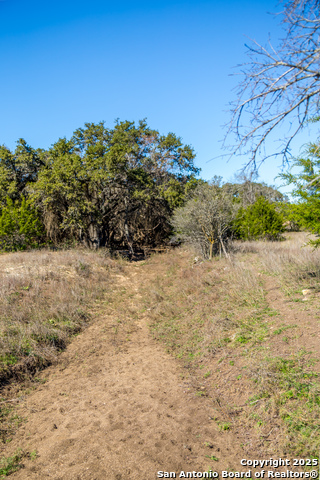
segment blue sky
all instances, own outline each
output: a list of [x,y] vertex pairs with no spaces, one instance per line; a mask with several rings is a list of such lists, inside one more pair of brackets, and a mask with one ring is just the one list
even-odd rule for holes
[[[220,147],[225,131],[223,126],[228,120],[228,103],[236,98],[234,90],[240,77],[230,75],[236,72],[235,66],[248,60],[245,54],[248,37],[266,44],[269,32],[275,43],[281,35],[279,20],[266,13],[280,11],[276,2],[247,0],[150,1],[66,0],[0,0],[0,59],[1,63],[0,90],[1,94],[0,127],[0,143],[14,149],[16,140],[22,136],[33,147],[47,148],[60,137],[70,137],[73,131],[87,122],[105,121],[108,127],[112,127],[116,118],[136,121],[146,117],[150,126],[164,134],[171,131],[182,137],[184,142],[193,146],[197,154],[196,165],[202,168],[201,176],[206,179],[220,174],[227,181],[246,162],[246,158],[235,158],[228,163],[220,155],[224,153]],[[272,184],[279,171],[278,160],[268,162],[261,170],[260,179]],[[303,134],[296,143],[293,153],[297,153],[301,144],[314,138]]]

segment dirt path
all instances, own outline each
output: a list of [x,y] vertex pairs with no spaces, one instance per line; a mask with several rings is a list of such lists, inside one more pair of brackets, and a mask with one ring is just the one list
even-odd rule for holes
[[[128,325],[115,333],[114,315],[109,313],[99,317],[92,325],[79,335],[61,356],[58,366],[51,367],[40,375],[48,381],[23,399],[17,413],[27,420],[9,445],[12,452],[17,446],[29,452],[37,451],[37,459],[24,459],[24,468],[12,475],[12,479],[46,479],[65,480],[86,479],[95,480],[116,479],[149,480],[157,478],[157,471],[205,471],[209,468],[217,468],[217,463],[207,456],[217,456],[224,468],[241,455],[239,444],[233,436],[220,433],[212,417],[213,412],[212,399],[198,397],[186,377],[189,373],[162,348],[150,335],[145,317],[141,315],[138,320],[132,320],[128,335]],[[125,275],[118,277],[118,286],[125,285],[132,304],[138,297],[138,274],[140,266],[126,267]]]

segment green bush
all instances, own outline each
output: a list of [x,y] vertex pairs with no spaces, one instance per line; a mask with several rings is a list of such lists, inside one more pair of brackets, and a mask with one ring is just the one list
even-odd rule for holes
[[236,237],[246,240],[266,239],[271,240],[277,240],[281,239],[281,234],[284,230],[282,214],[278,213],[274,204],[270,202],[262,196],[260,196],[253,205],[248,206],[246,209],[240,208],[235,223]]
[[38,213],[34,206],[22,196],[21,202],[14,202],[9,198],[7,198],[7,204],[2,210],[0,217],[0,249],[7,251],[23,250],[29,247],[39,247],[44,238],[44,229]]
[[[320,177],[320,158],[319,139],[317,142],[308,144],[303,156],[298,158],[293,162],[291,171],[279,176],[289,185],[293,185],[292,195],[297,198],[297,202],[294,204],[292,214],[294,220],[298,223],[299,227],[307,230],[315,234],[318,238],[314,240],[310,240],[308,243],[316,247],[320,247],[320,221],[320,185],[319,181]],[[297,166],[299,170],[297,172]]]

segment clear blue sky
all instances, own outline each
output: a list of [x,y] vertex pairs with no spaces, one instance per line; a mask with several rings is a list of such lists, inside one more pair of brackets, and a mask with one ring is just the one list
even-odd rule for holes
[[[223,126],[228,120],[228,103],[235,98],[234,88],[240,78],[231,75],[236,65],[246,61],[245,44],[249,37],[266,44],[269,32],[275,43],[281,34],[278,20],[266,12],[280,11],[276,2],[264,0],[172,0],[137,1],[81,0],[0,0],[0,58],[1,64],[0,89],[1,94],[0,143],[14,149],[16,140],[22,136],[32,147],[47,148],[60,137],[70,137],[73,131],[87,122],[105,121],[107,126],[112,127],[116,118],[136,121],[146,117],[150,126],[165,134],[171,131],[182,137],[184,142],[193,146],[197,154],[196,165],[202,168],[201,176],[207,180],[219,174],[228,181],[247,159],[238,157],[228,163],[222,158],[208,161],[222,154],[221,143],[225,133]],[[261,179],[271,183],[279,172],[277,160],[269,163],[261,170]],[[303,136],[300,143],[309,139]]]

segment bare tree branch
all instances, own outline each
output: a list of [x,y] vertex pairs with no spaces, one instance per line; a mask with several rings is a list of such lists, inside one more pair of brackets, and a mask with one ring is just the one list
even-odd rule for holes
[[[224,145],[230,151],[230,155],[241,154],[249,155],[247,165],[256,169],[258,160],[263,153],[262,161],[271,156],[281,155],[284,163],[289,162],[291,142],[307,122],[319,114],[320,98],[320,0],[290,0],[284,4],[284,9],[282,13],[282,22],[287,34],[277,49],[270,43],[265,47],[252,40],[252,46],[247,46],[250,62],[240,66],[243,79],[239,84],[237,94],[237,101],[231,104],[231,119],[228,127]],[[283,125],[289,127],[287,136],[282,139],[281,147],[277,150],[268,155],[264,155],[266,140]]]

